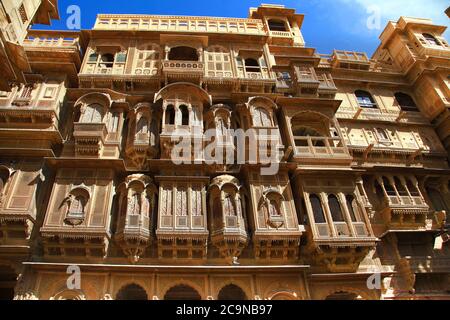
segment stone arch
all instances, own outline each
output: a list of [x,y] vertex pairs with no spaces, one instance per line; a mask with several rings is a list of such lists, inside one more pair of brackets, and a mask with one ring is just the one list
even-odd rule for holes
[[83,291],[81,290],[69,290],[68,289],[60,291],[51,297],[50,300],[86,300],[86,297]]
[[89,93],[82,96],[75,102],[74,106],[77,107],[84,105],[87,105],[97,103],[101,105],[105,108],[107,109],[111,107],[112,101],[110,95],[108,94],[103,93],[99,92],[92,92],[94,93]]
[[301,111],[294,114],[290,119],[291,128],[293,133],[298,129],[303,128],[307,128],[315,131],[322,136],[330,136],[330,128],[332,123],[330,118],[326,115],[320,112],[315,111],[311,111]]
[[360,289],[354,287],[342,286],[338,286],[340,287],[328,288],[330,289],[324,291],[319,298],[319,300],[326,300],[326,298],[333,295],[333,294],[340,293],[347,293],[352,295],[359,300],[372,300],[376,299],[375,296],[371,296],[371,294]]
[[240,188],[241,183],[239,181],[236,177],[229,175],[221,175],[212,179],[210,186],[210,188],[214,187],[215,186],[221,189],[226,185],[230,185],[238,191]]
[[277,291],[271,292],[268,298],[270,300],[299,300],[299,299],[296,292],[288,290],[280,290],[282,291]]
[[229,283],[221,288],[218,293],[217,296],[217,300],[249,300],[249,297],[243,289],[239,286],[233,283]]
[[247,106],[251,107],[252,106],[264,107],[267,111],[272,112],[273,110],[277,110],[278,108],[277,104],[271,99],[263,96],[253,96],[255,97],[250,97],[247,103]]
[[193,286],[192,283],[187,284],[184,282],[178,284],[170,286],[170,288],[164,292],[164,300],[201,300],[202,298],[201,294],[201,290],[198,290],[197,286]]
[[191,93],[198,98],[201,102],[206,103],[210,105],[212,104],[212,99],[210,95],[202,88],[192,83],[184,82],[177,82],[168,85],[164,87],[154,95],[154,104],[161,99],[163,99],[169,95],[175,92]]
[[218,282],[216,286],[215,287],[217,291],[214,297],[216,299],[218,299],[218,297],[220,290],[227,286],[232,285],[239,287],[243,292],[249,300],[250,300],[253,295],[253,292],[250,285],[241,279],[232,277],[231,278],[225,279],[222,281]]
[[118,300],[148,300],[148,295],[145,289],[141,285],[134,283],[128,283],[130,284],[123,285],[117,292],[115,296],[117,301]]
[[169,49],[168,58],[169,60],[188,61],[199,61],[200,56],[199,56],[197,48],[193,47],[189,45],[181,44],[183,45],[175,45],[170,47]]

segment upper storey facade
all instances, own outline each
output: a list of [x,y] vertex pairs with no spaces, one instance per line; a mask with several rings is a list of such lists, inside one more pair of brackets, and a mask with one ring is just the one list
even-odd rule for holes
[[[39,243],[39,258],[49,263],[73,259],[98,263],[173,264],[213,265],[236,264],[239,257],[241,265],[298,265],[307,263],[312,273],[311,282],[319,288],[330,271],[337,282],[357,272],[365,289],[365,276],[373,267],[380,267],[395,292],[411,289],[410,274],[428,271],[446,275],[449,269],[447,255],[433,252],[434,238],[442,232],[449,209],[448,124],[446,114],[448,97],[449,49],[441,33],[446,29],[427,21],[401,18],[398,23],[390,23],[382,36],[382,44],[371,59],[364,53],[337,50],[325,56],[306,46],[301,33],[303,16],[281,6],[263,5],[250,11],[249,19],[134,15],[99,15],[93,29],[79,32],[31,31],[22,43],[33,73],[27,85],[13,85],[10,92],[0,92],[0,195],[1,238],[0,254],[13,255],[11,247],[22,245],[24,255],[35,250],[33,244]],[[202,154],[188,153],[189,164],[177,165],[171,159],[177,133],[204,147],[204,134],[211,130],[224,139],[220,143],[233,153],[240,147],[231,130],[253,131],[244,139],[252,141],[272,135],[279,170],[273,175],[261,175],[261,156],[245,147],[244,163],[209,164]],[[412,46],[416,55],[403,60],[397,50],[410,53]],[[416,240],[421,243],[418,250],[411,249]]]
[[0,70],[2,70],[2,75],[0,79],[0,90],[6,91],[10,91],[10,82],[22,83],[26,83],[25,74],[31,72],[31,68],[28,62],[23,46],[23,41],[27,35],[28,29],[33,23],[50,24],[51,19],[59,19],[57,0],[13,0],[15,1],[1,0],[0,5],[0,55],[3,59],[0,59]]

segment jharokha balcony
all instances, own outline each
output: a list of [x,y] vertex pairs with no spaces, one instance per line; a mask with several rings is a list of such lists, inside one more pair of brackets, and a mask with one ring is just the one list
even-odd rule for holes
[[186,78],[193,79],[198,79],[203,77],[204,73],[204,63],[196,61],[171,60],[170,60],[168,61],[163,61],[162,66],[163,76],[167,79],[177,79],[186,80]]
[[370,60],[365,53],[348,51],[334,50],[332,57],[332,66],[340,68],[356,69],[365,70],[369,70],[371,66]]
[[295,144],[294,158],[300,161],[302,160],[315,159],[319,158],[325,160],[328,158],[332,158],[334,161],[337,158],[347,159],[349,155],[348,150],[343,143],[341,138],[337,137],[328,137],[294,136]]
[[377,215],[375,219],[385,226],[378,231],[382,232],[391,231],[420,230],[427,230],[432,228],[432,220],[427,219],[432,210],[426,202],[418,185],[418,182],[415,177],[407,177],[399,176],[386,175],[372,178],[375,194],[368,194],[373,198],[371,202],[374,203],[374,208]]
[[[304,201],[310,224],[306,229],[309,229],[306,250],[315,262],[332,272],[343,272],[356,270],[371,248],[375,247],[377,240],[373,232],[366,212],[357,190],[354,185],[342,183],[335,180],[331,181],[323,179],[310,184],[306,178],[302,183],[304,191],[312,191],[305,193]],[[325,193],[318,191],[330,189],[325,186],[330,183],[341,185],[339,192]]]
[[108,134],[106,124],[104,123],[79,123],[74,123],[74,130],[73,134],[75,141],[75,151],[78,156],[92,156],[96,157],[100,155],[102,148]]
[[[293,113],[297,111],[285,108],[291,143],[293,151],[293,159],[299,164],[318,164],[316,163],[324,164],[349,165],[352,160],[348,149],[338,129],[336,128],[335,121],[320,113],[308,111]],[[294,116],[289,117],[289,113],[294,114]]]

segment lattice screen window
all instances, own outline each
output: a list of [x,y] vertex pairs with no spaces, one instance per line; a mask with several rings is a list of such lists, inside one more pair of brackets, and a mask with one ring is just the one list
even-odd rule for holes
[[85,123],[101,123],[103,118],[103,106],[102,106],[98,104],[93,104],[88,106],[87,106],[83,113],[81,117],[80,122]]
[[28,20],[27,14],[26,11],[24,4],[23,4],[18,8],[20,9],[18,9],[21,20],[24,25]]
[[217,77],[232,77],[231,60],[230,53],[219,47],[215,47],[208,49],[207,58],[207,62],[208,76]]
[[271,127],[272,125],[272,121],[270,115],[266,109],[260,107],[259,108],[255,108],[253,112],[253,126],[256,127]]
[[119,113],[115,112],[116,113],[112,113],[110,119],[109,117],[108,127],[108,131],[111,133],[116,132],[118,131],[119,119]]
[[135,74],[154,75],[156,75],[158,72],[160,57],[160,50],[158,46],[153,44],[142,46],[142,47],[138,48],[136,61]]
[[176,194],[176,215],[179,216],[186,216],[188,215],[187,204],[187,189],[184,187],[178,187]]
[[25,85],[22,87],[22,91],[21,89],[19,97],[21,99],[27,99],[31,98],[33,90],[34,90],[34,86],[32,85]]
[[171,216],[172,214],[172,189],[170,188],[163,188],[161,192],[161,214],[165,216]]
[[191,203],[192,207],[191,211],[193,216],[201,216],[202,214],[202,194],[200,188],[192,188]]

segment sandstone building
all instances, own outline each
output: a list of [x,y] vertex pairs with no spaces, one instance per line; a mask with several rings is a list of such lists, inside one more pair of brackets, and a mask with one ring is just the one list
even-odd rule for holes
[[[1,1],[0,110],[0,298],[7,299],[450,299],[450,250],[447,232],[450,208],[450,46],[442,35],[447,27],[433,24],[430,20],[402,17],[396,22],[389,22],[380,37],[381,43],[371,59],[364,53],[337,50],[326,56],[307,46],[301,32],[304,16],[280,5],[264,5],[250,10],[248,19],[234,18],[99,14],[92,30],[72,31],[26,31],[30,22],[45,22],[58,17],[56,1]],[[244,163],[208,163],[198,153],[187,156],[193,163],[175,164],[171,156],[178,143],[171,138],[178,132],[203,145],[203,133],[211,129],[224,139],[223,144],[235,153],[237,139],[227,136],[230,129],[255,132],[249,140],[263,138],[268,130],[275,133],[275,146],[268,151],[276,154],[279,170],[273,175],[262,175],[262,160],[247,149]],[[72,265],[81,268],[81,287],[73,289],[66,285]],[[368,288],[367,279],[379,279],[379,286]]]

